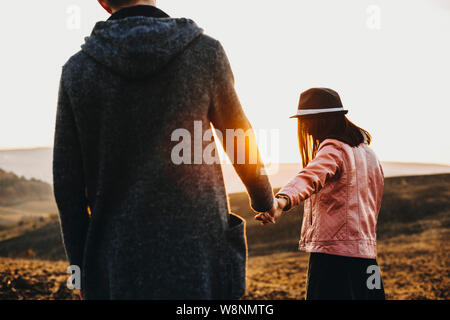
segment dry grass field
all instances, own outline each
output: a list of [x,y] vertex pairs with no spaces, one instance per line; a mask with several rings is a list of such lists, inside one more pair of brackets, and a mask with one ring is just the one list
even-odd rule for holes
[[[433,175],[412,177],[390,178],[386,180],[385,193],[379,219],[378,236],[378,258],[388,299],[450,299],[450,175]],[[7,299],[78,299],[78,294],[67,289],[65,283],[68,276],[65,272],[67,267],[60,239],[58,222],[53,215],[44,219],[21,222],[15,226],[0,228],[0,300]],[[308,254],[296,251],[302,215],[302,207],[280,219],[276,225],[261,227],[253,219],[248,204],[248,197],[244,194],[231,194],[230,199],[232,211],[244,217],[247,222],[247,235],[249,250],[248,273],[248,289],[244,299],[303,299],[305,294]]]
[[[433,229],[420,234],[406,237],[402,236],[386,241],[381,241],[378,247],[380,252],[378,260],[382,273],[387,299],[409,300],[414,299],[450,299],[449,255],[450,247],[449,242],[450,230]],[[308,253],[280,253],[264,256],[250,258],[248,266],[248,292],[244,299],[305,299],[306,276],[308,261]]]

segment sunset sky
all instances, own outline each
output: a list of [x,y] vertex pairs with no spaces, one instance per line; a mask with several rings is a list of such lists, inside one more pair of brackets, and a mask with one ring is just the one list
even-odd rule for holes
[[[340,93],[350,119],[369,131],[373,137],[373,147],[382,161],[450,163],[450,1],[442,0],[294,0],[265,1],[261,0],[160,0],[157,5],[173,17],[190,17],[204,28],[206,33],[221,41],[227,52],[235,75],[237,90],[244,108],[257,133],[261,130],[278,130],[282,143],[279,158],[281,162],[299,162],[296,132],[296,121],[289,118],[296,110],[300,92],[311,87],[321,86],[333,88]],[[58,85],[61,67],[70,56],[76,52],[97,21],[106,19],[109,15],[93,0],[62,0],[47,2],[24,0],[2,2],[3,17],[0,21],[2,44],[0,64],[0,148],[16,148],[52,145]]]

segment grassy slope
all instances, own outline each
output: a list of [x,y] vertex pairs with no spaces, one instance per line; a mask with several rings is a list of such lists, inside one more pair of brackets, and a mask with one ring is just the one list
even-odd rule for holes
[[26,179],[0,169],[0,205],[5,206],[9,206],[18,204],[29,201],[51,201],[53,196],[52,189],[49,184],[35,179]]
[[56,206],[54,201],[52,188],[49,184],[35,179],[26,179],[0,169],[0,226],[10,226],[15,224],[22,220],[27,220],[42,217],[46,217],[50,213],[56,213]]
[[[417,299],[424,298],[449,298],[449,280],[448,273],[450,242],[450,175],[433,175],[395,178],[386,179],[383,203],[379,218],[379,262],[385,275],[385,286],[389,298]],[[301,206],[275,224],[263,228],[253,220],[253,214],[249,207],[247,194],[242,193],[229,195],[232,211],[244,217],[247,222],[247,236],[249,248],[249,278],[247,298],[289,298],[296,299],[304,297],[305,274],[307,267],[307,254],[296,252],[302,214]],[[50,260],[64,260],[64,252],[62,247],[57,220],[45,221],[40,223],[32,222],[12,229],[0,230],[0,256],[36,258]],[[14,260],[0,258],[0,271],[7,266],[15,266]],[[10,274],[3,273],[4,279],[15,279]],[[30,265],[42,263],[31,259]],[[31,275],[38,270],[28,270]],[[22,297],[29,297],[18,290]],[[2,242],[2,233],[7,235]],[[57,266],[59,262],[47,264]],[[53,294],[41,297],[53,297]]]
[[[394,178],[386,179],[383,201],[379,217],[378,232],[379,240],[385,240],[402,234],[406,235],[419,233],[430,227],[450,227],[450,175],[433,175],[431,176],[421,176]],[[232,211],[244,217],[247,222],[247,235],[250,257],[282,252],[295,252],[300,231],[303,207],[299,207],[279,220],[276,225],[270,225],[263,228],[253,219],[253,214],[249,206],[248,196],[244,193],[230,194],[230,200]],[[61,248],[58,222],[53,219],[46,225],[37,227],[35,222],[27,223],[34,228],[27,228],[23,226],[0,231],[0,256],[14,256],[24,257],[27,250],[31,249],[39,257],[45,259],[65,259]],[[12,233],[16,237],[11,237]]]
[[[379,240],[389,239],[400,234],[409,234],[418,233],[425,230],[431,221],[435,221],[444,227],[449,227],[450,199],[450,175],[433,175],[429,176],[417,176],[386,179],[383,200],[378,223],[378,236]],[[284,251],[295,251],[300,232],[303,209],[301,206],[279,220],[276,225],[272,225],[262,228],[252,218],[253,214],[249,208],[247,195],[243,194],[235,194],[230,197],[232,211],[244,217],[247,222],[247,235],[250,255],[261,255]]]

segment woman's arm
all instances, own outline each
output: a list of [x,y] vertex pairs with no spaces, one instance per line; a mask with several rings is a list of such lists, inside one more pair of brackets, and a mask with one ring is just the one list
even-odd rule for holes
[[286,211],[291,209],[298,205],[313,194],[321,190],[324,186],[326,182],[337,174],[342,164],[342,152],[339,145],[332,141],[326,141],[320,148],[315,158],[304,168],[286,185],[278,192],[277,196],[284,196],[288,198],[290,203],[283,209]]

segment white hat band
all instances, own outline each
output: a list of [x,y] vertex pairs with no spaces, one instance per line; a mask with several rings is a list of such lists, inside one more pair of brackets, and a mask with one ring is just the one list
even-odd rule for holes
[[326,109],[310,109],[298,110],[297,115],[299,116],[315,114],[332,112],[343,111],[345,110],[342,108],[328,108]]

